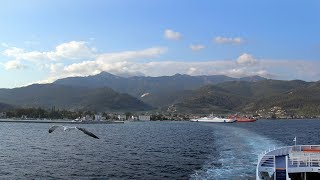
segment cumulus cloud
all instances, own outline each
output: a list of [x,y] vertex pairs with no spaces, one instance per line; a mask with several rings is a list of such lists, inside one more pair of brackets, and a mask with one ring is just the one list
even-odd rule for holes
[[166,39],[173,40],[180,40],[182,36],[181,33],[177,32],[174,31],[170,29],[166,29],[164,32],[164,36]]
[[[177,73],[193,75],[224,75],[232,77],[241,77],[258,75],[266,78],[287,79],[299,79],[299,77],[306,79],[306,77],[311,78],[318,78],[316,76],[320,67],[320,63],[318,62],[295,61],[275,60],[260,60],[259,63],[253,66],[240,66],[235,60],[222,60],[200,61],[151,61],[145,62],[137,61],[133,61],[130,59],[115,61],[99,61],[95,60],[76,63],[62,67],[60,67],[60,71],[57,71],[51,74],[45,82],[49,82],[61,78],[73,76],[85,76],[97,74],[102,71],[106,71],[113,74],[124,76],[139,76],[143,75],[150,76],[156,76],[173,75]],[[315,67],[307,72],[299,74],[295,72],[300,72],[307,67]],[[302,64],[306,64],[303,68]]]
[[124,76],[129,76],[136,75],[138,76],[145,75],[139,71],[139,70],[143,64],[136,61],[146,58],[153,58],[158,56],[166,52],[168,48],[158,47],[154,47],[136,51],[127,51],[112,53],[107,53],[96,56],[95,60],[84,61],[77,63],[73,63],[69,65],[62,66],[61,64],[51,64],[48,66],[51,70],[51,74],[49,79],[53,81],[54,80],[61,78],[75,76],[83,76],[94,75],[99,73],[105,71],[119,75]]
[[70,42],[61,44],[56,47],[55,55],[61,58],[70,59],[77,59],[90,58],[94,56],[95,50],[94,48],[90,48],[88,47],[86,42],[82,41],[72,41]]
[[24,69],[28,67],[22,64],[21,63],[20,61],[16,60],[11,60],[13,61],[9,61],[5,63],[4,62],[4,66],[6,70],[22,69]]
[[250,54],[244,53],[238,57],[236,61],[237,64],[242,65],[254,65],[258,63],[258,61]]
[[[240,77],[258,75],[269,78],[288,79],[292,78],[301,79],[317,79],[319,74],[320,62],[304,61],[272,60],[256,59],[253,55],[246,53],[241,54],[238,58],[227,60],[210,60],[202,61],[197,59],[192,61],[174,60],[157,60],[158,57],[167,52],[167,48],[163,47],[155,47],[137,50],[107,53],[98,53],[90,48],[87,43],[83,42],[72,41],[72,42],[60,44],[53,51],[27,51],[23,49],[15,47],[8,47],[1,53],[5,56],[12,58],[13,60],[0,64],[6,69],[22,69],[27,68],[26,64],[31,67],[42,59],[47,59],[42,67],[47,69],[48,77],[41,82],[50,82],[62,78],[76,76],[83,76],[94,75],[104,71],[114,74],[124,76],[156,76],[173,75],[177,73],[193,75],[225,75],[233,77]],[[33,60],[24,61],[24,60],[33,58]],[[194,49],[201,49],[201,45],[199,47]]]
[[240,44],[244,43],[244,40],[242,38],[238,37],[233,38],[231,37],[224,37],[218,36],[214,38],[214,42],[220,44]]
[[60,69],[64,68],[63,67],[63,64],[61,63],[57,63],[53,64],[46,64],[46,67],[49,68],[51,73],[56,73],[60,71]]
[[72,42],[65,43],[58,45],[55,49],[55,51],[46,51],[42,52],[38,51],[27,51],[21,48],[13,47],[9,47],[3,51],[3,55],[13,58],[16,60],[24,60],[36,62],[47,61],[57,61],[65,59],[74,60],[82,59],[91,58],[95,57],[95,50],[92,48],[88,47],[86,42],[82,41],[70,41]]
[[8,48],[5,50],[4,50],[2,54],[6,56],[13,57],[20,57],[22,53],[23,55],[24,51],[24,50],[20,48],[14,47],[10,47]]
[[203,45],[200,44],[196,45],[190,45],[190,49],[193,51],[198,51],[203,49],[206,47]]
[[22,48],[12,47],[6,46],[6,49],[1,54],[11,59],[13,59],[3,64],[6,70],[17,69],[24,69],[28,66],[22,64],[32,64],[36,65],[40,69],[49,69],[51,73],[56,73],[60,71],[59,69],[63,68],[63,63],[57,63],[57,62],[79,61],[93,59],[97,56],[95,48],[88,47],[87,43],[83,41],[73,41],[65,43],[60,44],[52,51],[28,51]]

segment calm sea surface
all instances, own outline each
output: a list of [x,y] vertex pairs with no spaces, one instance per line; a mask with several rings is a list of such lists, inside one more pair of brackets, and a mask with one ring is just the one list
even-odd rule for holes
[[48,128],[53,124],[19,123],[0,123],[0,179],[15,179],[19,178],[28,179],[255,179],[255,166],[258,154],[267,149],[280,146],[293,145],[293,139],[296,135],[298,144],[320,144],[320,120],[260,120],[253,123],[235,123],[229,124],[185,122],[132,122],[121,124],[86,124],[78,125],[96,134],[101,139],[94,139],[77,130],[65,132],[59,129],[49,135]]

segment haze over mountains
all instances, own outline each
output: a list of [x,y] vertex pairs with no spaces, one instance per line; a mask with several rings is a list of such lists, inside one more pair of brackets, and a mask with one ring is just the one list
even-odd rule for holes
[[21,107],[44,107],[49,108],[53,107],[70,110],[90,110],[99,112],[106,111],[144,111],[149,110],[166,111],[186,113],[209,113],[214,112],[219,113],[250,112],[254,112],[260,109],[270,108],[274,106],[279,106],[292,113],[301,113],[315,114],[320,112],[320,82],[290,81],[270,80],[257,76],[241,78],[233,78],[219,75],[205,76],[193,76],[177,74],[172,76],[150,77],[121,77],[105,72],[101,73],[93,76],[83,77],[71,77],[58,80],[51,84],[36,84],[25,87],[10,89],[0,89],[0,102],[6,104],[2,106],[7,108],[12,106]]

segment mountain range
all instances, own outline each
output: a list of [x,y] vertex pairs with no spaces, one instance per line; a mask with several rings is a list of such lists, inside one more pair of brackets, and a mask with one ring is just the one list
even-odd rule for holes
[[39,107],[50,108],[54,107],[62,109],[73,110],[88,110],[101,112],[106,111],[143,111],[151,109],[151,106],[144,103],[138,99],[124,93],[120,93],[116,92],[110,88],[105,87],[97,88],[91,88],[70,86],[51,84],[36,84],[28,86],[19,88],[9,89],[0,89],[0,101],[17,107]]
[[144,111],[148,110],[165,111],[187,113],[226,113],[243,112],[252,113],[261,110],[269,109],[275,106],[279,106],[289,113],[305,115],[315,115],[320,114],[320,82],[307,82],[299,80],[286,81],[266,79],[262,77],[256,76],[240,78],[234,78],[222,75],[202,76],[193,76],[178,74],[172,76],[150,77],[139,76],[133,77],[123,77],[104,72],[96,75],[84,77],[71,77],[58,80],[50,84],[36,84],[24,87],[11,89],[0,89],[0,103],[4,103],[7,106],[30,107],[45,107],[49,108],[53,106],[64,109],[73,110],[114,111]]
[[257,81],[264,80],[264,78],[257,76],[248,77],[240,78],[233,78],[226,76],[222,75],[200,76],[192,76],[188,75],[176,74],[172,76],[148,77],[143,76],[125,77],[118,76],[105,72],[92,76],[82,77],[70,77],[62,79],[57,80],[52,84],[68,85],[80,87],[82,86],[90,88],[109,87],[118,92],[126,93],[136,97],[140,97],[142,95],[146,93],[161,93],[167,91],[173,91],[190,90],[195,89],[208,84],[217,84],[222,82],[233,81]]
[[174,104],[177,110],[187,112],[187,111],[199,113],[208,113],[211,111],[224,113],[227,112],[231,113],[240,112],[254,113],[260,110],[266,111],[274,107],[279,107],[287,112],[287,114],[300,115],[316,116],[320,114],[320,82],[308,82],[296,80],[292,81],[268,80],[263,80],[256,82],[246,82],[240,81],[226,82],[215,85],[209,85],[193,91],[182,99],[178,103]]

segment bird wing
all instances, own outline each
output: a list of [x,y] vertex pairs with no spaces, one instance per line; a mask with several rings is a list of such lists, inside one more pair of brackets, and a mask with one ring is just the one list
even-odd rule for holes
[[53,126],[49,128],[49,133],[51,133],[56,129],[59,127],[61,127],[61,125],[53,125]]
[[99,139],[99,137],[98,137],[92,133],[83,128],[77,127],[77,129],[90,136],[94,138]]

